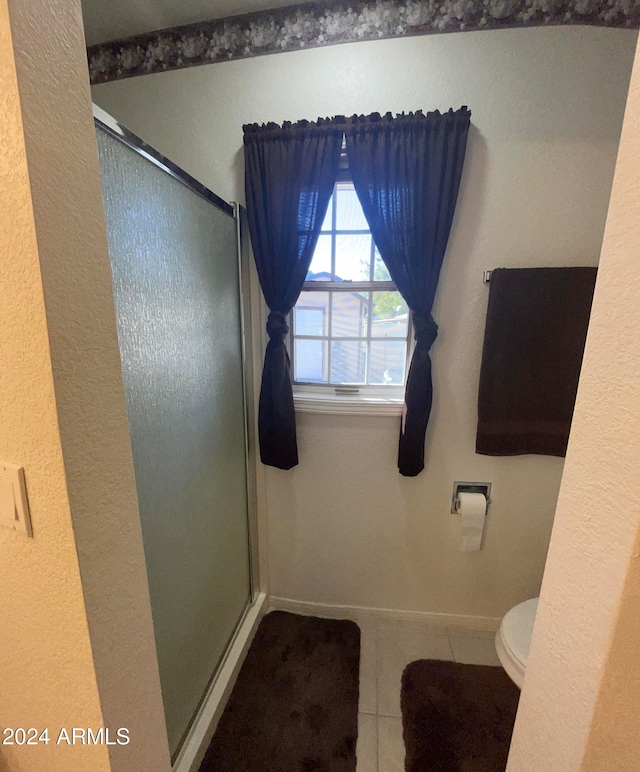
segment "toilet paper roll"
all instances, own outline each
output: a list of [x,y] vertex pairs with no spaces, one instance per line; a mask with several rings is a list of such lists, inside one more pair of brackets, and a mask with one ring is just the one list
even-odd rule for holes
[[487,508],[487,501],[484,493],[460,492],[457,497],[456,508],[461,517],[460,546],[460,551],[478,551],[481,546]]

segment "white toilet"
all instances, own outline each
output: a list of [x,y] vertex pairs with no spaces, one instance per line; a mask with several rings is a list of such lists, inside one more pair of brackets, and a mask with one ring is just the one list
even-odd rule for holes
[[495,642],[497,654],[502,665],[507,673],[517,686],[521,689],[523,684],[538,603],[539,598],[533,598],[513,607],[503,618],[499,630],[496,634]]

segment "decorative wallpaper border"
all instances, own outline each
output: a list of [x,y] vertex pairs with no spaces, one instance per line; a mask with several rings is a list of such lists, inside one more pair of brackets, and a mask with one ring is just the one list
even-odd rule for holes
[[88,49],[89,69],[92,84],[96,84],[141,75],[262,55],[351,42],[434,33],[514,27],[580,24],[637,29],[640,25],[640,2],[635,0],[464,0],[336,0],[332,2],[316,2],[171,28],[125,39],[94,45]]

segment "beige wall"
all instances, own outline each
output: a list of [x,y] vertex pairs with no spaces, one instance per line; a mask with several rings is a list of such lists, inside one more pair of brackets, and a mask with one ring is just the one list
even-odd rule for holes
[[637,659],[640,621],[640,493],[638,472],[640,468],[640,324],[638,246],[640,242],[640,56],[636,56],[616,170],[576,408],[524,688],[522,693],[508,769],[514,772],[552,772],[577,770],[634,772],[640,768],[638,725],[640,698],[640,664]]
[[[79,3],[62,0],[11,1],[0,0],[0,173],[2,204],[0,295],[0,458],[24,465],[33,520],[33,539],[0,528],[0,651],[0,726],[49,728],[51,743],[30,748],[0,746],[1,770],[115,770],[158,772],[169,766],[115,328],[111,284]],[[59,728],[90,727],[129,728],[131,739],[129,746],[101,747],[55,745]]]
[[57,419],[44,304],[17,85],[6,1],[0,1],[0,208],[3,214],[0,232],[0,298],[0,427],[0,459],[25,466],[34,539],[0,527],[0,652],[0,727],[49,727],[53,743],[28,748],[0,745],[0,770],[108,770],[108,749],[54,746],[60,726],[100,726],[102,717],[82,594]]
[[607,769],[612,759],[616,759],[617,769],[634,772],[640,768],[640,748],[638,742],[638,707],[640,703],[640,667],[638,663],[638,643],[640,636],[640,534],[639,530],[631,560],[613,633],[613,637],[603,673],[583,765],[585,772],[599,772]]
[[[596,264],[600,249],[636,32],[625,30],[558,28],[509,30],[368,42],[244,60],[127,80],[94,88],[96,102],[226,199],[242,200],[242,124],[247,122],[307,118],[326,115],[470,106],[472,127],[459,204],[434,312],[441,334],[434,347],[435,403],[428,438],[427,470],[417,479],[402,479],[396,470],[397,418],[298,415],[301,465],[288,473],[268,468],[262,506],[268,520],[269,577],[271,594],[300,601],[494,617],[539,591],[563,464],[561,459],[546,457],[490,458],[474,454],[477,386],[488,289],[482,283],[482,270],[499,266]],[[491,481],[494,486],[484,548],[474,555],[458,551],[458,519],[449,513],[453,481],[461,479]]]

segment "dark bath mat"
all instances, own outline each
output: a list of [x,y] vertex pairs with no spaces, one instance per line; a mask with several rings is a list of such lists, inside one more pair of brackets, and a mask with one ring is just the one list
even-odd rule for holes
[[240,672],[237,681],[199,772],[355,772],[359,683],[360,631],[354,622],[321,619],[274,611],[263,618]]
[[501,668],[430,660],[421,660],[409,664],[403,673],[401,699],[407,772],[503,772],[506,765],[520,691]]

